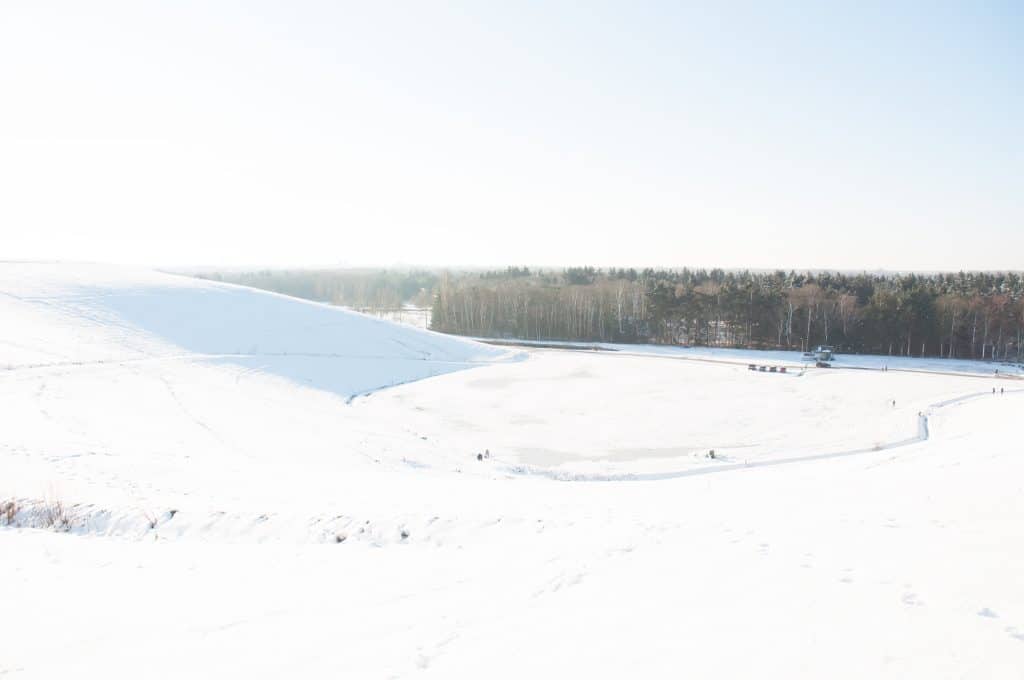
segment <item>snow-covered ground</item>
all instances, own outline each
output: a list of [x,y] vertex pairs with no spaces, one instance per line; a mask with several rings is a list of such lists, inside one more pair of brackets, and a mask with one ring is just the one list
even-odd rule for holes
[[[564,346],[575,349],[587,349],[611,351],[623,354],[652,355],[711,362],[784,366],[800,368],[813,366],[815,361],[804,357],[800,351],[758,350],[707,347],[686,347],[667,345],[602,343],[595,342],[533,341],[527,340],[476,338],[484,342],[490,342],[506,346]],[[1014,361],[903,357],[899,356],[846,354],[841,351],[829,364],[836,369],[857,369],[919,371],[965,373],[986,376],[1011,376],[1024,377],[1024,364]]]
[[750,372],[744,365],[674,359],[723,359],[683,350],[598,352],[505,349],[447,337],[265,292],[167,275],[94,266],[0,264],[0,504],[12,500],[12,525],[0,530],[0,674],[12,677],[546,677],[1021,678],[1024,665],[1024,461],[1017,417],[1024,405],[1024,381],[947,364],[903,359],[889,371]]

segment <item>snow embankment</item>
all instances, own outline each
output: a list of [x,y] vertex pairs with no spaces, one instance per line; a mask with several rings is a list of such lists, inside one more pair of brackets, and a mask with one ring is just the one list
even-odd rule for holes
[[381,320],[350,311],[244,287],[148,271],[96,265],[0,263],[0,316],[4,321],[0,345],[0,370],[42,369],[65,366],[165,359],[188,359],[230,363],[346,397],[515,356],[508,351]]
[[280,534],[322,537],[322,514],[330,511],[331,535],[348,529],[352,494],[385,475],[410,471],[405,456],[427,459],[437,446],[395,425],[401,414],[383,413],[380,422],[368,421],[346,405],[355,395],[524,355],[381,320],[324,305],[236,286],[153,272],[94,265],[0,263],[0,413],[4,414],[0,451],[0,500],[15,502],[18,526],[55,526],[65,512],[74,530],[101,534],[138,535],[166,522],[171,511],[178,511],[171,528],[214,535],[263,535],[265,526]]

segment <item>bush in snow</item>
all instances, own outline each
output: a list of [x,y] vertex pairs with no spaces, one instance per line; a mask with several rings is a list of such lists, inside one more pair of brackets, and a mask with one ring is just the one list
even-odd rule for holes
[[10,526],[14,524],[19,508],[17,501],[13,499],[10,499],[0,504],[0,521],[5,525]]
[[43,506],[39,514],[43,528],[51,528],[57,531],[70,531],[72,524],[71,518],[66,508],[60,500],[49,500]]

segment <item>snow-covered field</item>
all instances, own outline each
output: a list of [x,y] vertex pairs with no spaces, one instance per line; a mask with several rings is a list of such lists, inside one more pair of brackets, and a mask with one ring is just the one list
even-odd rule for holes
[[1024,381],[988,365],[902,359],[885,371],[817,369],[780,374],[750,372],[743,361],[788,362],[787,358],[631,348],[618,352],[525,351],[482,345],[263,292],[169,275],[86,265],[0,264],[0,504],[0,573],[0,677],[268,677],[551,677],[1024,678],[1024,454],[1019,433]]
[[[735,349],[711,347],[687,347],[667,345],[627,344],[590,342],[540,341],[476,338],[485,342],[492,342],[507,346],[564,346],[568,348],[612,351],[622,354],[654,355],[686,360],[744,364],[770,365],[803,368],[812,367],[815,362],[798,351]],[[916,371],[967,373],[988,376],[1024,376],[1024,364],[1014,361],[1004,361],[907,357],[878,355],[859,355],[840,352],[831,362],[833,368]]]

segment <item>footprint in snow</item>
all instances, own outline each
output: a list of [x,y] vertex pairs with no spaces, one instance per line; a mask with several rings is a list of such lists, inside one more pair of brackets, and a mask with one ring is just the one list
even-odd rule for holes
[[998,618],[997,614],[994,611],[987,607],[984,607],[977,612],[978,616],[990,618]]
[[533,597],[539,597],[551,593],[556,593],[564,588],[568,588],[580,584],[584,578],[584,572],[576,572],[574,573],[564,573],[550,580],[544,589],[534,592]]
[[914,593],[910,592],[903,595],[902,600],[903,603],[908,606],[923,606],[923,603],[918,596]]
[[1014,627],[1007,627],[1005,630],[1011,637],[1024,643],[1024,632],[1022,632],[1018,629]]

